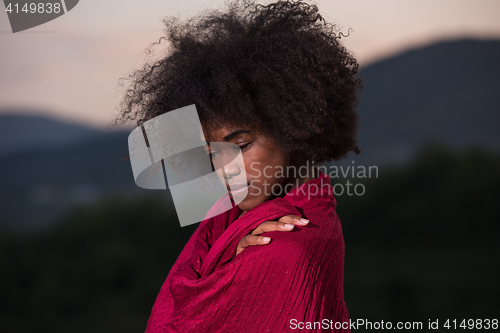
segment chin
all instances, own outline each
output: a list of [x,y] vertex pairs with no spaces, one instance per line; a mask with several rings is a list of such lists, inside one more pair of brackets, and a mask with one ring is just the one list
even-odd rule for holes
[[248,211],[259,205],[261,203],[265,201],[260,198],[253,198],[249,196],[247,196],[244,200],[239,203],[238,206],[244,211]]
[[240,209],[244,211],[248,211],[255,207],[256,206],[258,205],[255,205],[244,202],[240,202],[238,205]]

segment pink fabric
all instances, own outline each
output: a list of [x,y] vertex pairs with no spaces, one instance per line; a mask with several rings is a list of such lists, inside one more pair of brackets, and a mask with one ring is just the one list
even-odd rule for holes
[[[146,329],[146,333],[171,332],[339,332],[351,332],[347,329],[295,329],[293,323],[320,322],[325,319],[335,322],[350,322],[343,295],[344,245],[340,220],[335,211],[336,203],[329,177],[321,173],[319,177],[295,189],[282,198],[278,198],[262,203],[238,219],[241,210],[237,206],[230,211],[203,221],[188,242],[171,270],[155,302]],[[292,232],[276,231],[263,234],[272,238],[271,244],[246,248],[231,261],[232,256],[241,238],[263,222],[292,214],[302,216],[310,220],[307,227],[295,227]]]

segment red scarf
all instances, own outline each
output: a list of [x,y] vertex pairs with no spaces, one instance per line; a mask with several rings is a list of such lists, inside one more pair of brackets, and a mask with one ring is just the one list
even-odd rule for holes
[[[343,286],[344,256],[344,244],[340,220],[335,211],[336,203],[329,177],[319,171],[320,176],[289,192],[286,196],[264,202],[239,218],[241,211],[238,206],[224,213],[202,221],[182,251],[164,283],[153,307],[147,326],[146,333],[173,332],[239,332],[350,332],[348,327],[349,317],[344,301]],[[286,215],[298,215],[310,220],[306,227],[295,226],[293,231],[276,231],[261,234],[272,238],[271,244],[246,248],[231,261],[232,256],[240,240],[264,221],[277,219]]]

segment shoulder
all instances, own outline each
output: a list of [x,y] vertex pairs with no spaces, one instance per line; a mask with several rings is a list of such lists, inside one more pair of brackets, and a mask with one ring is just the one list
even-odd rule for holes
[[266,236],[271,238],[271,242],[267,245],[249,247],[241,253],[247,256],[265,257],[268,260],[275,260],[281,261],[285,257],[295,261],[300,261],[304,260],[311,261],[319,260],[318,254],[334,252],[340,248],[343,250],[344,244],[340,220],[334,210],[330,211],[320,211],[313,214],[304,213],[310,221],[306,227],[295,226],[293,231],[275,231],[262,234],[262,236]]

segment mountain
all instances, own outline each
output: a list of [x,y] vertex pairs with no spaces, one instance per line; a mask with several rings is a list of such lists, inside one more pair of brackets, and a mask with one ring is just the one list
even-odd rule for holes
[[67,122],[54,118],[38,115],[32,110],[12,109],[0,109],[0,156],[14,152],[27,151],[36,151],[46,149],[58,149],[72,146],[104,137],[104,132],[78,124]]
[[107,196],[160,196],[171,202],[169,191],[151,191],[142,189],[136,186],[133,177],[130,162],[122,157],[128,154],[127,139],[130,131],[100,131],[74,124],[58,121],[50,118],[25,116],[1,115],[0,120],[0,128],[5,130],[0,139],[0,147],[4,148],[0,154],[0,229],[5,227],[26,230],[40,229],[54,224],[59,217],[75,205],[89,206]]
[[358,110],[361,120],[359,138],[362,154],[356,157],[356,161],[375,164],[407,161],[422,143],[431,140],[438,140],[457,148],[474,145],[496,149],[500,148],[500,40],[458,40],[438,43],[424,48],[411,50],[361,69],[359,75],[365,81]]
[[[336,163],[340,165],[350,165],[354,161],[355,165],[376,166],[408,161],[422,144],[428,141],[441,141],[457,149],[472,145],[499,150],[500,144],[500,41],[461,40],[439,43],[424,48],[412,50],[362,69],[359,74],[364,80],[365,87],[362,92],[359,108],[361,123],[359,135],[361,154]],[[127,144],[128,131],[105,132],[40,116],[0,115],[0,227],[13,227],[21,229],[32,229],[50,226],[72,206],[90,204],[110,195],[143,196],[147,195],[160,196],[171,205],[170,191],[143,190],[135,185],[130,164],[120,158],[128,153]]]

